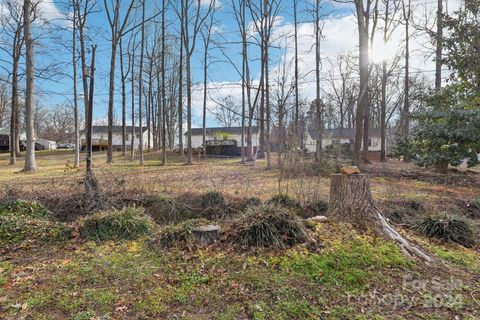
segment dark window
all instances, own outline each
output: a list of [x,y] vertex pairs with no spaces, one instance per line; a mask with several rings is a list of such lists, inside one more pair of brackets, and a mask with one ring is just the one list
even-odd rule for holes
[[340,140],[338,139],[333,139],[332,141],[332,145],[336,145],[340,144]]
[[371,147],[372,145],[372,139],[368,139],[368,147]]

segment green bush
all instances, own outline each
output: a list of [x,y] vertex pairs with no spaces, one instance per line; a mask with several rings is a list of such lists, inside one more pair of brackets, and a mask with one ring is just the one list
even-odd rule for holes
[[52,216],[48,209],[41,204],[35,201],[27,201],[18,199],[16,200],[11,200],[4,203],[0,204],[0,215],[14,214],[18,215],[27,216],[33,218],[48,218]]
[[72,229],[66,224],[54,221],[49,211],[39,203],[34,201],[15,200],[0,204],[0,243],[13,244],[27,241],[43,243],[66,240],[70,238]]
[[247,198],[244,203],[245,208],[259,206],[263,203],[262,202],[258,197],[249,197],[251,198]]
[[173,197],[163,195],[159,195],[151,198],[147,201],[148,207],[148,211],[149,215],[153,218],[155,222],[162,224],[175,223],[193,218],[193,214],[186,204]]
[[417,230],[425,236],[442,240],[448,242],[454,242],[462,245],[466,247],[472,247],[475,243],[474,234],[467,221],[453,215],[445,215],[441,216],[429,216],[427,217],[417,225]]
[[306,242],[307,238],[303,225],[298,220],[298,218],[287,209],[282,207],[263,205],[265,206],[254,207],[248,208],[245,214],[236,220],[233,224],[232,230],[235,230],[233,237],[234,241],[241,245],[261,247],[278,247],[283,248],[298,243]]
[[201,206],[204,208],[209,208],[213,207],[218,208],[226,206],[226,202],[222,194],[216,191],[209,191],[201,196],[200,200],[201,202]]
[[143,208],[128,207],[121,210],[115,210],[98,212],[81,220],[79,228],[80,236],[86,239],[102,241],[124,239],[130,240],[145,236],[152,234],[156,226],[153,220],[145,214]]
[[267,203],[271,205],[275,205],[280,206],[286,208],[300,208],[300,203],[296,200],[286,194],[279,194],[274,196],[267,202]]
[[480,198],[478,198],[474,200],[474,205],[479,211],[480,209]]

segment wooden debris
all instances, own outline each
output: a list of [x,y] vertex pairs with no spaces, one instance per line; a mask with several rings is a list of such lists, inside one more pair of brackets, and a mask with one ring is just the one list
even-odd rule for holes
[[351,167],[345,167],[341,168],[341,173],[345,175],[361,174],[360,173],[360,169],[358,167],[354,166],[349,166]]

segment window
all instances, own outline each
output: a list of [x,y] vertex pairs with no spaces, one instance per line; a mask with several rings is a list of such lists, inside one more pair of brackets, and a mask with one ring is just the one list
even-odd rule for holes
[[372,147],[372,139],[368,139],[368,147]]
[[128,140],[129,142],[129,135],[127,133],[125,138],[127,142]]
[[332,141],[332,145],[339,145],[340,144],[340,140],[338,139],[333,139]]

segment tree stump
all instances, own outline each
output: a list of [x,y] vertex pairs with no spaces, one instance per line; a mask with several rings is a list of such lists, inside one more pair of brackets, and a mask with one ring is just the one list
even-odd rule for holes
[[192,230],[192,234],[194,238],[198,243],[198,244],[202,246],[206,246],[212,244],[219,239],[220,231],[220,227],[216,225],[206,225],[204,226],[200,226],[193,229]]
[[415,256],[429,262],[433,260],[418,248],[411,244],[394,229],[375,205],[371,193],[369,178],[368,174],[333,174],[331,177],[330,198],[327,216],[331,217],[339,221],[350,223],[362,231],[371,230],[378,235],[395,240],[403,252],[410,256]]

